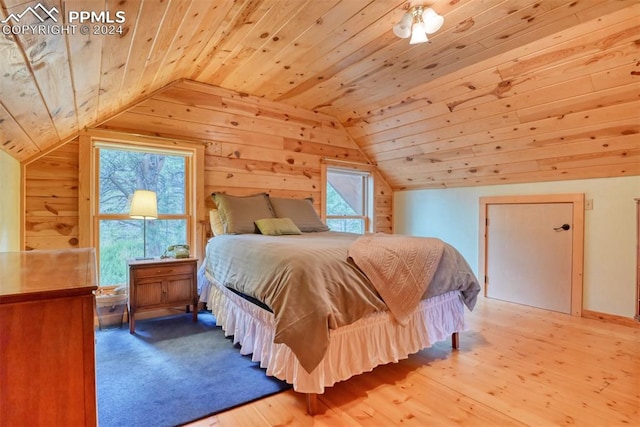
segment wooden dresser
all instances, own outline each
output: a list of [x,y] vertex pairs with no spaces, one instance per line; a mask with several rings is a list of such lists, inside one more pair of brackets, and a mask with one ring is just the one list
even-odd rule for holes
[[193,306],[193,321],[197,322],[198,301],[197,288],[197,259],[191,258],[176,259],[168,258],[166,259],[136,260],[128,260],[129,274],[129,321],[130,333],[135,333],[135,315],[138,311],[151,310],[162,308],[175,307],[180,305]]
[[0,252],[0,426],[30,425],[35,426],[97,426],[95,366],[94,311],[94,292],[96,288],[96,275],[95,254],[93,249],[71,249],[58,251]]

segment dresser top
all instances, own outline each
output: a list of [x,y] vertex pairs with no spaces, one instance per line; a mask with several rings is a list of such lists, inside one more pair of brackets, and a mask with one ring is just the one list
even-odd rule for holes
[[90,293],[97,288],[97,281],[95,251],[92,247],[81,249],[51,250],[42,250],[15,252],[0,252],[0,302],[4,303],[34,300],[45,298],[81,295]]

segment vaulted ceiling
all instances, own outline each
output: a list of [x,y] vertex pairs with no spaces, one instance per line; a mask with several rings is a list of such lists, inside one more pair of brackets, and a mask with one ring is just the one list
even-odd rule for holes
[[[414,45],[395,37],[391,29],[410,3],[396,0],[49,0],[41,1],[1,0],[0,21],[41,4],[46,11],[54,7],[60,12],[41,24],[33,13],[21,15],[19,25],[38,24],[48,31],[4,30],[0,42],[0,147],[25,163],[47,148],[75,137],[82,128],[94,127],[178,79],[189,79],[336,116],[371,161],[377,164],[394,189],[441,187],[640,174],[640,4],[635,0],[431,0],[423,1],[445,17],[444,27],[430,37],[430,43]],[[116,11],[124,12],[125,23],[102,26],[89,25],[88,35],[78,22],[68,23],[69,11],[109,11],[113,20]],[[122,30],[111,34],[93,34],[94,30]],[[67,26],[66,35],[51,30]]]

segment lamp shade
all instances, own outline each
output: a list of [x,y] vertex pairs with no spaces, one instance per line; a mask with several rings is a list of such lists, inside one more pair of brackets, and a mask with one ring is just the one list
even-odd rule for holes
[[411,37],[409,43],[412,44],[424,43],[429,41],[427,35],[434,33],[440,29],[444,23],[444,17],[440,15],[431,8],[428,8],[422,5],[417,5],[410,8],[408,12],[405,12],[398,23],[393,26],[393,31],[396,36],[402,38],[406,38]]
[[427,35],[424,26],[424,22],[418,22],[413,25],[412,31],[412,35],[409,43],[412,44],[423,43],[428,41]]
[[424,24],[425,33],[430,34],[434,33],[441,28],[444,22],[444,17],[438,14],[431,8],[428,8],[423,11],[422,17]]
[[393,31],[396,36],[400,38],[408,38],[411,34],[411,27],[413,20],[413,16],[409,13],[405,13],[397,24],[393,26]]
[[158,215],[157,212],[157,198],[155,192],[147,190],[135,190],[131,203],[130,212],[129,217],[136,219],[156,219]]

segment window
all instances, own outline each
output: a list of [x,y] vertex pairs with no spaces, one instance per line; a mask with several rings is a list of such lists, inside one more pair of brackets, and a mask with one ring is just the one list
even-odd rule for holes
[[[126,280],[126,260],[144,256],[144,230],[146,226],[146,257],[156,257],[162,255],[169,244],[190,244],[190,231],[192,227],[192,212],[189,187],[191,164],[191,152],[187,151],[155,149],[151,147],[135,147],[122,144],[95,142],[95,163],[97,167],[94,214],[94,241],[97,249],[99,269],[99,281],[101,286],[124,284]],[[129,210],[132,194],[139,189],[155,191],[157,195],[158,219],[147,221],[129,218]]]
[[326,223],[332,231],[349,232],[362,234],[366,231],[370,231],[372,222],[372,213],[371,174],[365,171],[329,167],[326,174],[327,178],[326,187]]

